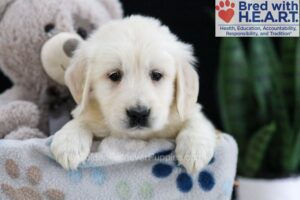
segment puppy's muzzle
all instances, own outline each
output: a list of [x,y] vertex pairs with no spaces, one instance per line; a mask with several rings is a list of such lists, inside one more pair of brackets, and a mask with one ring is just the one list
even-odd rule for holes
[[132,107],[126,110],[127,117],[129,118],[129,128],[139,128],[148,127],[149,125],[148,123],[151,110],[148,108],[144,106],[135,106],[137,107]]

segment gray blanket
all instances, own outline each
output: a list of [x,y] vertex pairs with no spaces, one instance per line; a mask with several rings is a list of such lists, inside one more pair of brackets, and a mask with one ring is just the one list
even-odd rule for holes
[[220,134],[214,157],[204,169],[194,174],[188,174],[183,167],[178,164],[174,155],[174,142],[165,140],[152,140],[148,142],[143,141],[108,138],[93,144],[93,151],[85,162],[75,171],[67,171],[60,167],[52,158],[49,147],[53,138],[41,139],[33,139],[25,141],[0,140],[0,199],[23,200],[38,200],[42,199],[59,200],[67,199],[74,200],[91,200],[95,199],[104,200],[135,200],[184,200],[230,200],[236,170],[237,154],[237,147],[235,141],[229,136],[225,134]]

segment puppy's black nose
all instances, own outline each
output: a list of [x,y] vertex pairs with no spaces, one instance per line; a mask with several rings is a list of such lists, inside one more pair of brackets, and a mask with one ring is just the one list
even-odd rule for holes
[[129,126],[130,128],[137,127],[144,127],[148,126],[148,119],[150,115],[150,109],[144,106],[136,106],[138,107],[133,107],[126,110],[126,113],[129,119]]

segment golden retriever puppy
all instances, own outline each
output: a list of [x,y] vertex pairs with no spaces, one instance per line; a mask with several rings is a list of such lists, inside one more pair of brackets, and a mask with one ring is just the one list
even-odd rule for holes
[[197,102],[199,85],[198,76],[194,68],[195,60],[191,46],[182,42],[156,19],[139,16],[132,16],[127,18],[110,22],[99,29],[86,41],[80,44],[65,75],[66,83],[78,105],[73,113],[74,119],[68,123],[59,131],[55,134],[51,146],[51,151],[58,162],[66,169],[74,169],[87,158],[90,152],[93,136],[100,137],[112,136],[147,140],[153,138],[176,138],[176,155],[179,162],[190,172],[198,171],[207,164],[213,155],[216,140],[215,129],[201,111],[201,107]]

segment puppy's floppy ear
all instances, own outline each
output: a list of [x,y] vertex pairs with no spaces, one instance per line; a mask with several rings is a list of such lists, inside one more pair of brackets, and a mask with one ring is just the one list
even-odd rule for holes
[[187,115],[191,108],[192,110],[197,101],[199,90],[199,82],[198,75],[194,67],[194,64],[196,60],[193,55],[193,50],[191,46],[190,45],[182,44],[182,51],[179,56],[178,55],[179,60],[177,63],[176,87],[176,102],[177,110],[181,119],[184,120],[187,118]]
[[90,67],[88,67],[88,64],[86,56],[84,53],[84,50],[80,49],[76,51],[74,56],[69,67],[68,68],[65,75],[65,81],[72,95],[76,102],[79,106],[79,113],[81,113],[85,108],[89,100],[90,92],[91,88]]

